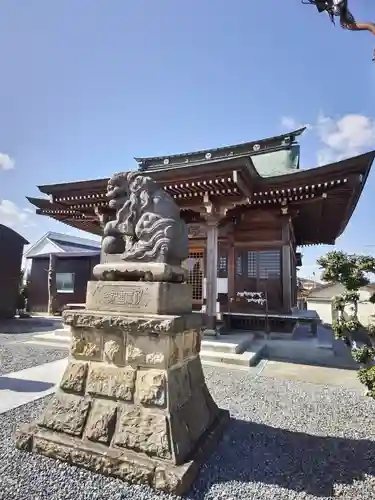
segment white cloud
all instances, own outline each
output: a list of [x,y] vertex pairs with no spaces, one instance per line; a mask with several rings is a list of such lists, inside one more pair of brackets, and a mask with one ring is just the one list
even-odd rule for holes
[[15,229],[28,226],[34,225],[32,218],[34,212],[30,209],[26,208],[26,209],[18,207],[15,203],[9,200],[0,200],[0,223]]
[[336,119],[334,119],[323,115],[319,116],[314,129],[323,147],[318,153],[318,159],[321,163],[329,161],[337,161],[360,154],[369,149],[373,148],[375,140],[375,120],[369,117],[358,114],[348,114]]
[[9,155],[0,152],[0,170],[10,170],[14,168],[15,166],[15,161]]
[[318,164],[324,164],[341,160],[350,157],[358,155],[374,147],[375,139],[375,119],[361,114],[348,114],[334,118],[320,114],[314,123],[305,125],[301,125],[299,121],[292,117],[283,117],[281,120],[281,126],[290,130],[302,126],[306,126],[315,135],[319,142],[320,146],[317,152],[317,158]]

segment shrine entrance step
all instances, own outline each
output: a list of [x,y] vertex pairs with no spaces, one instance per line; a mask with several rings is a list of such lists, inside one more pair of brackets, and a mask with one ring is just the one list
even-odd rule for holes
[[221,367],[231,369],[239,368],[246,369],[256,366],[263,357],[263,354],[266,348],[266,341],[255,341],[251,347],[246,351],[240,354],[202,349],[200,355],[202,364],[205,365]]
[[203,337],[201,343],[201,351],[211,351],[224,353],[241,354],[243,353],[250,347],[254,340],[254,334],[249,332],[242,332],[240,333],[233,333],[230,335],[226,335],[223,337],[219,336],[215,338],[207,338]]
[[71,340],[71,336],[70,327],[65,327],[63,328],[57,329],[51,332],[44,333],[40,333],[33,336],[31,340],[27,341],[28,344],[46,345],[53,347],[69,349]]
[[256,339],[253,333],[247,332],[243,332],[216,338],[211,340],[203,339],[201,345],[201,350],[200,355],[202,363],[207,365],[231,368],[247,368],[255,366],[263,356],[263,353],[266,347],[266,342],[262,339]]

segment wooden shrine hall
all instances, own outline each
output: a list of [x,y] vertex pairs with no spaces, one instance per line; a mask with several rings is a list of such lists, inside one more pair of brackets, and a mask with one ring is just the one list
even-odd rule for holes
[[[246,314],[250,316],[263,314],[265,301],[268,315],[289,315],[297,302],[297,268],[302,265],[299,247],[318,244],[334,244],[345,228],[357,204],[373,163],[375,151],[328,165],[302,170],[300,166],[300,147],[297,139],[305,129],[300,129],[282,135],[242,144],[194,152],[157,157],[136,158],[139,173],[151,176],[180,205],[181,213],[189,228],[189,258],[184,264],[188,269],[188,279],[192,286],[194,307],[200,310],[206,310],[208,321],[213,327],[218,312],[231,315]],[[98,235],[102,233],[100,220],[113,218],[106,199],[107,178],[39,186],[39,190],[49,198],[27,198],[37,209],[38,214],[49,216],[72,227]],[[258,295],[266,300],[250,300]]]

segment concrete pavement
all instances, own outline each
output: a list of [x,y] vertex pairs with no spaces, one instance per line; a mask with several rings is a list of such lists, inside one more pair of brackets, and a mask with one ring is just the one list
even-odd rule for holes
[[55,387],[60,381],[67,364],[67,359],[68,358],[44,364],[16,372],[6,374],[0,377],[0,414],[40,398],[47,396],[55,391]]

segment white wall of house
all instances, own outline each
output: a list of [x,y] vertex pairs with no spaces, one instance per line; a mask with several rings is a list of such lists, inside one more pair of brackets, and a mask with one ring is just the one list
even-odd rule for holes
[[52,241],[48,240],[50,239],[46,239],[41,241],[36,245],[32,248],[30,248],[30,251],[25,252],[25,256],[29,258],[35,257],[39,255],[43,255],[47,254],[60,252],[62,251],[60,247]]
[[[317,312],[322,322],[329,324],[336,318],[336,311],[333,310],[332,303],[332,298],[344,292],[344,287],[338,284],[336,284],[316,290],[307,297],[307,308],[314,310]],[[366,325],[369,323],[371,315],[375,314],[375,305],[369,302],[369,299],[374,292],[375,291],[364,287],[359,291],[360,299],[358,306],[358,315],[360,322]],[[347,306],[345,310],[345,314],[352,315],[352,306]]]
[[307,303],[307,309],[310,310],[315,310],[323,323],[331,324],[332,322],[332,312],[331,301],[329,300],[319,300],[315,299],[309,300],[308,298]]

